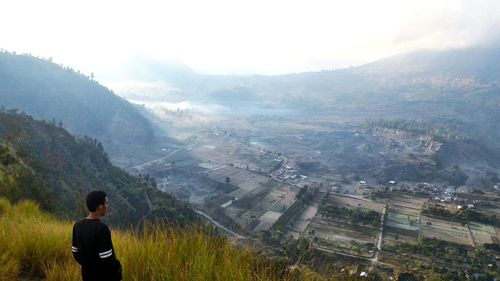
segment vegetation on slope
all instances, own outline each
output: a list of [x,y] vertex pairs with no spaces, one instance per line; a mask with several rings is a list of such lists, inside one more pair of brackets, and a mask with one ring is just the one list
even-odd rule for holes
[[456,221],[460,222],[464,224],[468,223],[472,221],[491,225],[496,226],[500,226],[500,221],[494,213],[488,213],[480,212],[476,210],[472,209],[467,209],[461,210],[456,213],[452,213],[449,211],[444,209],[429,207],[431,208],[424,209],[422,213],[428,215],[440,218],[444,218],[448,220]]
[[78,135],[87,135],[98,138],[102,141],[110,141],[123,143],[134,142],[146,142],[151,140],[153,136],[153,129],[145,117],[141,115],[135,107],[125,100],[118,97],[111,91],[94,80],[92,75],[88,77],[75,70],[55,64],[48,60],[41,59],[28,55],[18,55],[2,51],[0,55],[0,106],[7,108],[16,108],[32,115],[37,118],[48,120],[62,121],[67,129],[71,132]]
[[[419,147],[408,153],[403,164],[392,169],[386,169],[378,175],[386,183],[390,178],[399,180],[428,181],[438,180],[454,186],[468,185],[485,190],[491,189],[499,181],[496,169],[500,164],[500,155],[494,147],[487,144],[480,137],[471,135],[469,130],[463,127],[462,122],[456,121],[452,122],[436,121],[420,121],[401,119],[376,119],[363,122],[363,127],[370,132],[376,131],[381,128],[392,130],[394,135],[398,132],[404,133],[403,142],[420,142]],[[405,168],[412,168],[407,171],[408,178],[397,178],[398,172],[405,171]]]
[[42,179],[28,166],[20,160],[15,151],[8,145],[0,142],[0,194],[8,198],[13,201],[17,201],[21,199],[30,199],[35,200],[41,204],[44,208],[48,208],[50,206],[49,195],[45,192]]
[[33,120],[29,115],[0,112],[0,195],[15,202],[21,199],[31,199],[39,203],[43,209],[48,210],[60,217],[75,219],[86,214],[85,195],[92,190],[103,190],[107,192],[112,206],[108,218],[110,224],[121,225],[137,224],[143,217],[154,220],[159,218],[182,224],[196,220],[196,213],[187,205],[177,200],[171,195],[158,191],[154,179],[147,176],[139,177],[132,176],[111,164],[101,144],[94,139],[88,138],[75,138],[64,129],[49,123]]
[[428,135],[439,141],[450,141],[473,142],[472,138],[464,133],[459,131],[458,124],[453,124],[448,122],[444,126],[442,122],[432,121],[423,122],[419,121],[403,119],[380,119],[376,120],[367,120],[364,125],[367,128],[380,127],[387,128],[409,132],[416,134]]

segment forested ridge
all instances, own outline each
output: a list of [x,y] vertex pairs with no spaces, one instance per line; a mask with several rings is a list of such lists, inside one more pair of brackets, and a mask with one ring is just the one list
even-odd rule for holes
[[102,85],[94,79],[93,74],[89,76],[83,74],[79,71],[53,63],[50,59],[43,59],[28,55],[20,55],[2,51],[0,55],[0,106],[7,109],[17,109],[27,113],[38,119],[50,120],[62,125],[73,134],[90,136],[106,143],[147,143],[152,141],[154,137],[154,131],[149,121],[130,103],[114,94],[114,92]]
[[[14,202],[24,199],[31,199],[39,203],[43,209],[50,211],[60,217],[75,219],[86,214],[84,197],[91,190],[103,190],[108,193],[110,200],[110,212],[106,219],[110,223],[118,225],[136,224],[143,216],[148,215],[150,219],[165,219],[170,222],[183,224],[196,220],[196,215],[188,205],[177,200],[171,195],[159,191],[153,178],[146,175],[139,177],[131,175],[111,164],[100,142],[90,137],[75,137],[62,128],[48,122],[35,120],[30,116],[22,113],[0,112],[0,195]],[[146,195],[152,202],[154,208],[150,210]]]

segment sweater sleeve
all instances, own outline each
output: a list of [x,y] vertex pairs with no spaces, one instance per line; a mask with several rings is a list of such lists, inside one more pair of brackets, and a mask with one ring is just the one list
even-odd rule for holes
[[109,280],[121,280],[122,278],[121,266],[119,262],[116,258],[111,238],[111,233],[108,227],[105,224],[100,231],[99,248],[99,263],[101,264],[101,268],[106,272],[109,277]]
[[82,258],[81,253],[80,246],[77,241],[76,234],[75,236],[75,231],[76,223],[73,227],[72,238],[72,253],[75,260],[81,265],[82,263]]

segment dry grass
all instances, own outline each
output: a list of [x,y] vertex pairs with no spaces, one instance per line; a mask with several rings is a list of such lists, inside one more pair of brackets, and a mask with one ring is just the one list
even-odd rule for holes
[[9,281],[13,280],[18,276],[20,271],[19,269],[19,265],[17,261],[8,257],[6,254],[2,254],[4,255],[0,255],[0,281]]

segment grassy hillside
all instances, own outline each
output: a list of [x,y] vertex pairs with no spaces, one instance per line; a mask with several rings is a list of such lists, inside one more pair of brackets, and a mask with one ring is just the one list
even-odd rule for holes
[[172,196],[156,190],[156,184],[152,178],[132,176],[111,164],[101,144],[93,138],[76,138],[63,129],[47,122],[40,122],[27,115],[0,112],[0,195],[15,202],[21,199],[31,199],[39,203],[43,209],[48,210],[62,218],[77,218],[86,214],[84,199],[86,194],[92,190],[103,190],[107,192],[112,203],[108,219],[110,223],[124,225],[135,224],[145,216],[151,219],[165,219],[183,224],[196,219],[196,215],[192,209]]
[[[183,281],[194,280],[246,281],[251,280],[324,280],[306,269],[302,269],[291,272],[287,270],[287,264],[270,260],[246,248],[236,247],[224,239],[202,228],[195,228],[188,230],[170,229],[165,231],[158,227],[149,227],[140,236],[131,231],[113,231],[112,235],[117,256],[122,263],[125,281],[134,280],[162,281],[167,280]],[[72,222],[66,221],[59,221],[49,214],[40,211],[37,204],[31,201],[23,201],[14,205],[4,198],[0,198],[0,281],[12,281],[22,277],[29,280],[41,278],[48,281],[70,281],[79,280],[80,272],[79,265],[74,261],[70,251]],[[357,276],[333,276],[330,280],[358,280]]]
[[28,199],[37,200],[44,208],[48,208],[51,204],[49,199],[50,195],[44,190],[43,181],[36,173],[17,156],[15,150],[6,144],[0,142],[0,194],[8,198],[13,201],[17,201],[21,199]]

